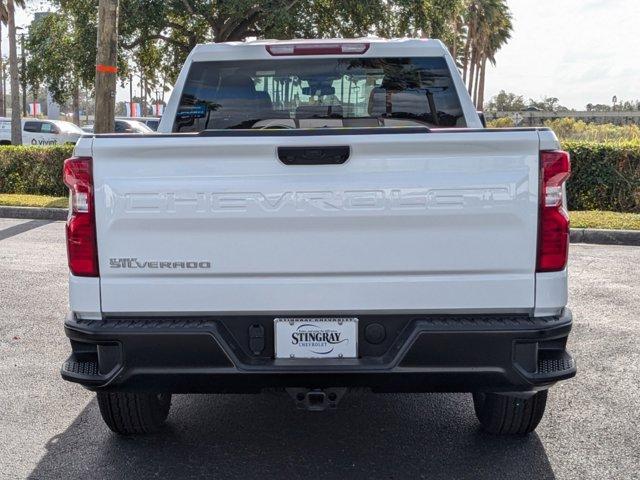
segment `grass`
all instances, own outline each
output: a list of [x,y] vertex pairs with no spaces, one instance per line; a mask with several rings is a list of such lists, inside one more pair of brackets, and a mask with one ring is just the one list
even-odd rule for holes
[[[572,228],[622,229],[623,230],[640,230],[640,214],[636,213],[623,213],[603,211],[574,211],[570,213],[571,224]],[[0,194],[0,205],[7,206],[23,206],[38,207],[61,208],[67,208],[69,200],[65,197],[58,197],[34,195],[12,194]]]
[[570,212],[571,228],[578,228],[613,229],[628,230],[640,230],[640,214],[636,213],[623,213],[604,211],[575,211]]
[[65,197],[59,197],[35,195],[19,194],[0,194],[0,206],[22,206],[37,207],[60,208],[67,208],[68,204],[68,199]]

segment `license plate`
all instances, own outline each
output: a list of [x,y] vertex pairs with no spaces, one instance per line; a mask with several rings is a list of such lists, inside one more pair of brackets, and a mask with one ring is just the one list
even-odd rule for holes
[[275,358],[357,358],[358,318],[276,318],[274,322],[275,336]]

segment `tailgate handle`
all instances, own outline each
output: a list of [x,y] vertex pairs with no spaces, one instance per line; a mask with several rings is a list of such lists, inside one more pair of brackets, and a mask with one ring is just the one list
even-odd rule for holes
[[346,162],[350,155],[350,146],[310,146],[308,147],[278,147],[278,158],[286,165],[307,165],[342,164]]

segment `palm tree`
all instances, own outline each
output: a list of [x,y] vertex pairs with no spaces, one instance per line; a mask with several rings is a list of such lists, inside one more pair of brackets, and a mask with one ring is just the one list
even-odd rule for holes
[[469,92],[472,96],[477,108],[481,109],[484,101],[485,76],[487,61],[495,65],[495,53],[509,40],[512,29],[511,15],[504,0],[469,0],[466,16],[466,38],[463,55],[463,78],[467,85]]
[[488,26],[488,30],[482,44],[479,86],[478,93],[476,99],[476,105],[478,109],[483,109],[484,101],[485,77],[487,61],[489,61],[492,65],[496,65],[495,55],[507,42],[510,38],[513,27],[511,15],[506,5],[501,5],[492,21]]
[[466,37],[463,55],[463,80],[466,84],[469,71],[471,46],[474,41],[476,36],[478,17],[477,13],[478,7],[478,2],[474,0],[469,0],[465,17],[466,23]]
[[11,135],[11,143],[15,145],[22,145],[22,140],[21,115],[19,74],[16,43],[15,10],[16,5],[25,9],[25,0],[0,0],[0,21],[8,26],[9,46],[10,79],[11,89],[12,120]]

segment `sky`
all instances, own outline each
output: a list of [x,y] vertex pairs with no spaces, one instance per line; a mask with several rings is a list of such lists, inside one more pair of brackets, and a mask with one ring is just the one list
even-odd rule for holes
[[560,98],[561,104],[570,108],[583,109],[587,103],[597,103],[610,104],[614,95],[620,100],[640,100],[640,0],[507,0],[514,18],[514,29],[511,40],[496,56],[497,66],[487,70],[485,98],[490,98],[502,89],[536,99],[546,95]]
[[[570,108],[583,109],[587,103],[610,103],[614,95],[620,100],[640,100],[640,0],[506,0],[514,17],[514,29],[511,40],[496,56],[497,66],[488,68],[485,98],[489,98],[504,89],[537,100],[545,95],[559,98],[561,104]],[[47,10],[47,0],[27,0],[27,11],[17,10],[17,26],[24,26],[28,24],[34,11]],[[128,99],[128,89],[118,89],[118,100]],[[3,55],[8,54],[6,31],[3,27]]]

